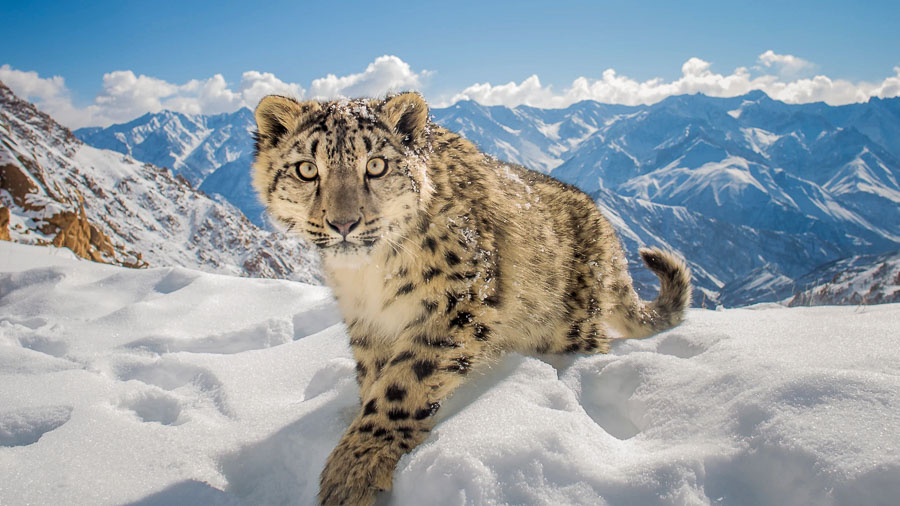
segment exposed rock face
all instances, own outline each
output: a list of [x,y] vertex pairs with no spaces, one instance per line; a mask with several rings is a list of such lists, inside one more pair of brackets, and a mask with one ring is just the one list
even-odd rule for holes
[[19,206],[34,211],[34,207],[29,205],[27,195],[37,193],[37,187],[27,175],[18,167],[10,163],[0,165],[0,189],[8,191],[15,204]]
[[[69,130],[57,124],[48,116],[34,109],[30,104],[18,100],[0,82],[0,94],[3,110],[1,130],[3,150],[0,154],[0,190],[4,203],[5,222],[0,237],[10,240],[68,248],[78,256],[95,262],[112,263],[133,267],[146,267],[141,255],[122,244],[114,245],[101,226],[89,217],[85,209],[84,199],[71,173],[60,181],[45,169],[46,162],[58,162],[60,170],[70,170],[77,175],[78,169],[65,162],[64,155],[73,153],[78,142]],[[56,153],[40,153],[41,141],[49,142],[60,151]],[[14,124],[16,119],[27,118],[30,129]]]

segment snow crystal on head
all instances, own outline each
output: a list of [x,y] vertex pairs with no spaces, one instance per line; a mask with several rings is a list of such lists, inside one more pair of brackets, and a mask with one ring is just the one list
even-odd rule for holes
[[352,110],[354,114],[361,118],[366,119],[372,119],[366,102],[359,100],[354,105]]
[[365,120],[374,121],[375,117],[373,113],[369,108],[369,101],[363,98],[351,99],[343,98],[330,103],[328,108],[329,112],[346,117],[354,117],[358,119]]

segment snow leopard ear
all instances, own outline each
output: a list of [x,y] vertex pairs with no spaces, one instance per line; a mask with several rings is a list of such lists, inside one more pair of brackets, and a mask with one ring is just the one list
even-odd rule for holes
[[405,145],[419,144],[423,139],[429,111],[426,103],[420,94],[413,92],[408,92],[388,98],[382,105],[381,109],[384,114],[386,124],[394,130],[403,136]]
[[257,151],[264,146],[274,146],[289,130],[294,128],[301,120],[305,116],[321,108],[319,103],[314,101],[301,103],[292,98],[275,95],[270,95],[262,98],[255,111],[255,117],[257,124]]

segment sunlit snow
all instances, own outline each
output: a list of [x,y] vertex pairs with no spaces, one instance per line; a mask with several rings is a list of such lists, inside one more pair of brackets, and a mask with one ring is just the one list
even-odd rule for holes
[[[382,496],[381,504],[890,504],[900,493],[900,304],[863,307],[784,308],[772,305],[725,311],[691,310],[684,325],[650,339],[615,343],[609,355],[533,358],[512,354],[479,371],[441,407],[431,438],[398,463],[393,491]],[[81,261],[55,249],[0,243],[0,504],[314,504],[318,475],[327,456],[359,406],[346,333],[327,289],[294,282],[230,277],[179,268],[133,270]]]

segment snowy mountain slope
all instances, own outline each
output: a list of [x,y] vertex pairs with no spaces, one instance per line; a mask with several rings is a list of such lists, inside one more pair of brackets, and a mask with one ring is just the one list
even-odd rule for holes
[[719,292],[733,279],[744,279],[748,273],[774,262],[781,266],[788,275],[799,276],[809,271],[809,265],[819,265],[839,255],[841,251],[813,232],[791,233],[757,229],[713,219],[683,207],[660,204],[638,198],[622,196],[607,190],[600,190],[591,194],[598,205],[617,230],[627,252],[636,288],[644,299],[654,299],[659,280],[644,267],[637,253],[639,247],[649,244],[680,252],[691,268],[695,287],[693,306],[714,307],[719,299]]
[[[441,407],[431,438],[399,462],[392,493],[382,494],[382,505],[588,504],[780,504],[787,505],[892,504],[900,492],[900,347],[897,341],[900,304],[867,307],[784,308],[776,305],[725,311],[692,310],[682,326],[647,340],[617,342],[609,355],[532,358],[511,354],[480,370]],[[314,504],[318,475],[327,456],[359,406],[346,333],[327,289],[283,281],[227,277],[179,268],[126,269],[52,255],[53,250],[0,241],[0,504]]]
[[753,303],[775,301],[783,301],[797,292],[797,284],[796,277],[790,277],[784,274],[778,266],[773,264],[766,264],[753,270],[741,277],[735,279],[724,285],[719,292],[718,303],[727,308],[738,307]]
[[900,302],[900,251],[877,255],[857,255],[826,263],[800,276],[787,277],[777,267],[770,264],[757,269],[746,275],[731,282],[722,288],[719,302],[727,307],[733,307],[759,301],[780,301],[791,306],[830,305],[864,305]]
[[273,228],[270,224],[264,208],[252,186],[249,168],[252,163],[252,155],[248,153],[235,160],[223,164],[207,177],[199,187],[199,190],[211,195],[219,195],[224,199],[235,206],[255,225],[259,227],[269,229]]
[[[852,128],[846,129],[830,126],[823,118],[799,112],[782,119],[780,107],[769,113],[774,120],[762,122],[759,111],[747,116],[755,121],[741,122],[745,115],[729,114],[732,100],[692,96],[668,99],[631,118],[612,123],[573,152],[573,157],[552,172],[560,179],[590,189],[603,186],[624,195],[637,196],[660,203],[678,205],[726,221],[762,229],[790,232],[813,229],[846,250],[881,251],[894,248],[900,238],[898,227],[891,218],[897,213],[900,194],[896,194],[896,179],[900,165],[886,150]],[[745,109],[760,105],[743,100]],[[763,95],[758,101],[776,104]]]
[[107,128],[83,128],[74,132],[82,141],[97,148],[114,150],[144,162],[171,169],[175,174],[183,176],[193,185],[210,194],[220,194],[237,207],[258,226],[265,225],[263,209],[255,195],[244,189],[250,187],[249,167],[252,162],[253,146],[252,133],[255,129],[255,121],[249,109],[243,108],[235,112],[208,116],[164,111],[154,114],[149,113],[125,124],[113,125]]
[[544,172],[550,172],[567,158],[567,153],[596,132],[610,119],[630,111],[629,107],[585,101],[574,104],[564,109],[542,109],[524,106],[511,109],[503,106],[485,106],[472,101],[460,101],[447,108],[432,109],[435,122],[464,136],[477,144],[485,151],[501,159],[519,164]]
[[900,302],[900,251],[879,255],[867,255],[851,257],[828,263],[797,279],[794,292],[787,303],[792,306],[801,306],[831,304],[843,304],[862,305]]
[[307,245],[301,241],[256,228],[231,204],[215,200],[193,189],[186,180],[173,176],[168,170],[137,162],[127,156],[83,144],[68,131],[0,84],[0,168],[2,172],[0,203],[10,211],[10,239],[18,243],[66,245],[81,256],[99,261],[136,266],[183,265],[209,271],[247,276],[278,277],[314,282],[318,279],[316,259]]
[[900,237],[887,230],[895,227],[879,219],[878,226],[844,205],[819,185],[795,177],[780,170],[772,171],[739,157],[728,157],[718,162],[708,162],[695,168],[669,166],[634,178],[619,186],[620,193],[663,204],[683,206],[708,217],[756,229],[795,233],[812,232],[846,250],[861,245],[878,250],[888,248],[900,242]]
[[148,113],[128,123],[115,125],[105,128],[92,127],[76,130],[74,134],[88,144],[100,148],[114,150],[131,156],[136,159],[162,167],[166,167],[183,176],[195,186],[222,164],[232,161],[245,154],[245,146],[252,142],[251,135],[256,126],[250,109],[243,108],[233,113],[207,116],[196,114],[185,114],[166,110],[154,114]]

